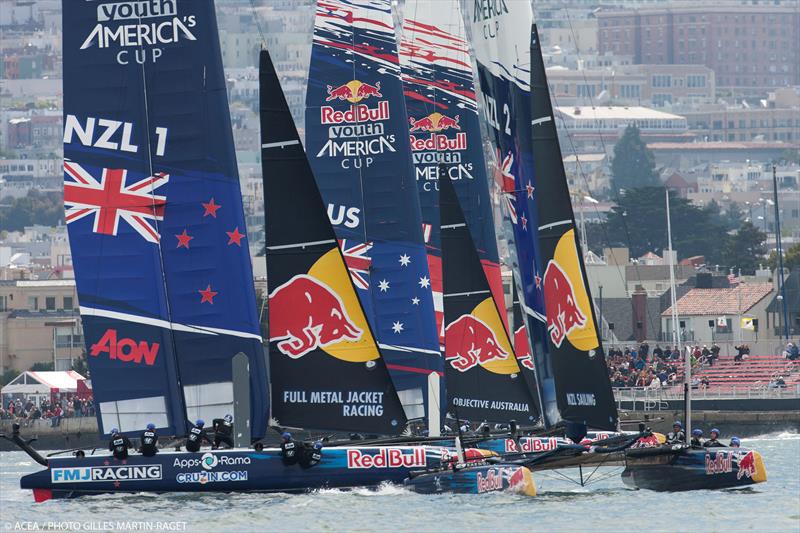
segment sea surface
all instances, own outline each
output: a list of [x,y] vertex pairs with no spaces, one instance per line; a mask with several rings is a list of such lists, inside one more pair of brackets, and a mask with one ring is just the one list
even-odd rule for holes
[[[768,471],[768,482],[736,490],[663,493],[625,488],[619,477],[619,468],[602,468],[593,475],[594,482],[583,488],[553,472],[534,473],[540,495],[534,498],[506,494],[422,496],[391,485],[375,490],[358,489],[350,491],[326,490],[304,495],[262,494],[191,495],[185,494],[161,495],[144,494],[110,495],[34,503],[31,492],[19,490],[19,477],[41,468],[21,452],[0,452],[0,531],[118,531],[263,532],[418,532],[479,531],[494,533],[512,528],[516,531],[648,531],[743,532],[747,531],[800,532],[800,434],[787,432],[743,439],[743,446],[761,451]],[[561,473],[574,477],[578,471],[565,470]]]

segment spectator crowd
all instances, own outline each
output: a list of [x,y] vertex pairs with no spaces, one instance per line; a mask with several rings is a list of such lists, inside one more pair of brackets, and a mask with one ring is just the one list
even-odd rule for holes
[[73,394],[67,394],[62,397],[58,396],[51,400],[45,399],[38,405],[29,399],[25,400],[20,398],[10,399],[4,405],[0,405],[0,419],[11,419],[27,427],[35,419],[50,420],[52,428],[60,425],[62,419],[67,418],[95,416],[95,410],[94,399],[90,396],[81,398]]
[[[679,370],[687,354],[693,369],[707,365],[712,366],[719,357],[720,348],[715,342],[711,347],[698,345],[686,348],[686,355],[682,355],[676,347],[668,347],[663,348],[657,344],[651,353],[649,344],[645,342],[636,347],[623,349],[619,348],[611,348],[606,357],[606,361],[611,382],[613,387],[647,387],[655,389],[674,385],[682,382],[679,378]],[[693,388],[710,386],[710,381],[706,377],[693,380],[692,384]]]

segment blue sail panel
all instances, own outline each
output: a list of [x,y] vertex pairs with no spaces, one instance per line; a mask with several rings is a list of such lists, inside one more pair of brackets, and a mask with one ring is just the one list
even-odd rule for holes
[[359,296],[409,418],[424,417],[429,374],[443,372],[435,320],[431,276],[427,265],[419,203],[411,162],[408,129],[390,0],[325,0],[317,4],[306,108],[306,147],[313,170]]
[[476,10],[472,13],[471,25],[480,84],[484,99],[483,108],[491,139],[497,155],[497,164],[507,218],[512,225],[516,268],[519,274],[517,281],[521,286],[522,298],[533,353],[543,355],[535,359],[537,375],[545,423],[552,426],[561,420],[556,401],[556,393],[546,340],[546,313],[543,289],[544,273],[538,235],[538,213],[534,199],[536,188],[532,153],[530,83],[530,28],[533,16],[530,4],[525,2],[500,2],[497,10]]
[[[103,432],[110,430],[106,421],[116,417],[124,431],[141,430],[141,420],[128,413],[137,398],[163,397],[168,428],[181,435],[185,430],[187,417],[213,418],[232,411],[231,359],[241,351],[250,358],[251,426],[254,437],[264,433],[268,414],[266,367],[260,341],[255,297],[214,10],[213,1],[170,0],[141,6],[135,18],[119,3],[64,3],[65,204],[82,316],[86,325],[87,352],[113,329],[117,329],[117,355],[136,346],[142,357],[110,363],[112,348],[89,357],[95,391],[109,402],[99,404]],[[146,357],[156,342],[160,347],[150,366]],[[132,364],[143,383],[129,381]],[[117,399],[130,400],[123,407]]]
[[[419,195],[429,265],[433,280],[441,280],[441,239],[439,226],[438,183],[439,164],[443,165],[454,185],[475,245],[495,299],[501,309],[505,307],[494,223],[484,158],[471,59],[459,2],[455,0],[408,0],[405,5],[402,37],[400,43],[400,56],[409,124],[409,139]],[[445,330],[441,327],[443,308],[437,305],[437,321],[441,336]]]

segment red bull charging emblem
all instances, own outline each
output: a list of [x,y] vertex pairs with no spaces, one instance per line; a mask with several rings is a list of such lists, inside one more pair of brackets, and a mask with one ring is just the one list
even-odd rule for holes
[[494,360],[508,358],[508,352],[501,347],[493,331],[485,322],[470,314],[464,314],[446,327],[445,334],[445,357],[452,367],[464,373],[478,365]]
[[337,100],[347,101],[352,103],[356,103],[366,98],[375,97],[379,98],[383,96],[380,91],[381,87],[380,81],[373,85],[356,80],[353,80],[345,84],[335,87],[328,85],[327,90],[328,96],[325,101],[327,102]]
[[544,299],[546,304],[547,326],[551,339],[556,348],[560,347],[567,335],[574,329],[583,327],[586,323],[586,316],[578,306],[574,289],[571,281],[559,264],[552,259],[548,264],[544,277]]
[[295,276],[272,292],[269,297],[270,313],[270,341],[280,340],[277,346],[280,351],[295,360],[318,348],[344,341],[358,341],[364,332],[350,318],[340,297],[330,286],[309,275],[302,274]]
[[528,340],[526,327],[523,325],[518,328],[514,333],[514,341],[513,339],[515,353],[519,365],[534,371],[534,364],[530,349],[530,346]]
[[421,131],[438,132],[450,129],[460,130],[459,119],[459,114],[452,118],[437,112],[435,112],[427,116],[419,119],[411,117],[409,120],[411,127],[408,131],[412,132]]
[[755,454],[753,451],[749,451],[743,456],[739,456],[738,463],[737,480],[746,477],[752,479],[756,475],[757,471]]

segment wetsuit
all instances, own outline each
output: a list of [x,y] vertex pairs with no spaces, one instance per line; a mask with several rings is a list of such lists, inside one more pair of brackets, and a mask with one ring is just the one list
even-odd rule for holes
[[704,445],[703,444],[700,438],[696,437],[692,437],[691,441],[691,445],[697,447],[701,447]]
[[156,432],[153,430],[146,430],[141,434],[140,441],[141,445],[140,447],[140,451],[142,455],[150,457],[154,456],[157,452],[157,442],[158,438]]
[[203,430],[203,428],[197,427],[193,427],[190,431],[185,444],[186,450],[190,452],[199,452],[202,442],[205,441],[210,443],[209,439]]
[[113,434],[109,443],[109,449],[115,458],[120,460],[128,458],[128,448],[133,447],[128,437],[118,434]]
[[669,444],[686,443],[686,436],[683,430],[677,432],[677,433],[673,431],[668,433],[667,438],[667,443]]
[[299,463],[302,468],[310,468],[318,464],[321,460],[322,455],[321,446],[317,447],[308,443],[304,443],[300,451]]
[[283,463],[288,466],[296,464],[302,451],[300,449],[301,445],[292,440],[286,441],[281,444],[281,454]]
[[213,446],[215,448],[219,448],[221,443],[225,443],[229,448],[233,448],[234,446],[232,435],[233,431],[233,424],[224,419],[213,419],[213,427],[215,432]]
[[722,443],[717,440],[719,439],[714,438],[710,438],[704,443],[703,444],[704,447],[724,447],[726,446]]

